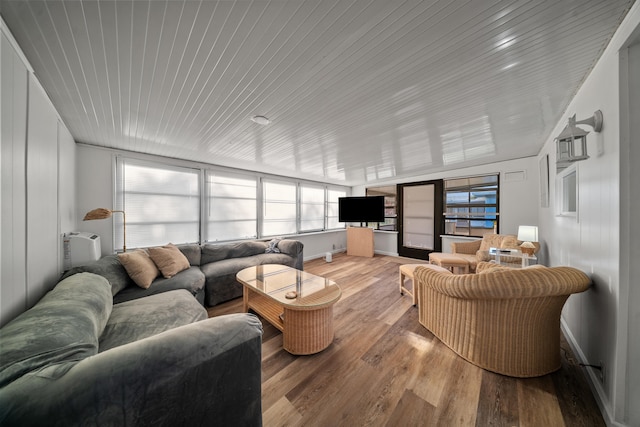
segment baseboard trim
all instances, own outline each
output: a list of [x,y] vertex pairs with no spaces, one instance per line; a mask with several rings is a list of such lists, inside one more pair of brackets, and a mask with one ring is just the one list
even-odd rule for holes
[[382,251],[375,250],[374,253],[375,254],[389,256],[397,257],[399,256],[398,253],[397,253]]
[[[623,424],[614,420],[611,411],[611,407],[602,384],[595,374],[593,369],[585,369],[587,381],[596,401],[605,422],[610,427],[629,427],[625,424]],[[579,346],[563,318],[561,318],[561,329],[572,351],[580,363],[585,364],[589,364],[589,362]]]
[[[303,256],[303,260],[304,262],[309,261],[320,258],[325,258],[326,252],[324,252],[320,254],[316,254],[308,256]],[[346,249],[342,248],[343,249],[339,249],[327,251],[333,254],[346,252]]]

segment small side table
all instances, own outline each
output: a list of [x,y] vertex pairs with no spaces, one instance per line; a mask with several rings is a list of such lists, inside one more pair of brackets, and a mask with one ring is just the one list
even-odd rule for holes
[[504,249],[490,248],[489,251],[485,251],[483,257],[489,259],[493,260],[498,264],[515,268],[523,268],[537,264],[537,257],[534,255],[527,255],[518,250],[510,249]]

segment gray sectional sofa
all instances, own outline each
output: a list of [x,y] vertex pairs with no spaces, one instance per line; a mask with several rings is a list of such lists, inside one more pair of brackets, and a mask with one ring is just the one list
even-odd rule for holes
[[196,426],[221,425],[261,426],[261,348],[262,324],[253,314],[235,314],[207,319],[206,309],[185,289],[172,290],[132,301],[113,304],[111,285],[104,277],[91,273],[79,273],[64,279],[34,306],[0,329],[0,426]]
[[116,255],[109,255],[93,263],[71,269],[62,278],[81,272],[91,272],[106,277],[112,285],[114,303],[119,303],[175,289],[187,289],[202,305],[213,306],[241,296],[242,288],[235,278],[237,272],[247,267],[265,264],[284,264],[300,270],[303,270],[303,245],[299,240],[283,239],[273,248],[279,252],[266,252],[270,247],[270,242],[258,241],[249,241],[237,243],[217,244],[190,244],[177,246],[189,261],[190,267],[170,278],[157,277],[148,289],[141,288],[132,281]]
[[0,329],[0,425],[103,426],[189,426],[212,425],[261,426],[261,353],[262,325],[256,316],[244,313],[208,318],[204,304],[211,306],[240,296],[243,289],[236,283],[235,274],[245,267],[269,263],[279,263],[302,269],[303,247],[299,241],[281,240],[277,244],[258,241],[216,245],[183,245],[178,247],[189,261],[189,267],[170,278],[157,277],[147,289],[136,286],[116,255],[107,256],[88,265],[72,269],[64,275],[59,283],[34,306]]

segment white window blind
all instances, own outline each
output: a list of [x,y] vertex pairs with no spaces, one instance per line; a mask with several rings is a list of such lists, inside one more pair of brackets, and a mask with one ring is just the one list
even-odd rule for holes
[[297,205],[296,207],[297,199],[296,195],[297,189],[296,184],[282,181],[263,180],[263,203],[262,236],[292,235],[296,233]]
[[206,182],[208,196],[206,214],[207,218],[205,236],[205,241],[218,241],[257,238],[257,178],[252,176],[211,171],[207,171]]
[[319,231],[323,230],[325,225],[325,192],[324,187],[312,186],[305,184],[301,184],[300,189],[300,232]]
[[338,199],[342,197],[346,197],[346,191],[342,190],[329,189],[327,192],[327,229],[332,229],[345,228],[345,223],[338,223],[339,216]]
[[[116,206],[126,212],[126,243],[128,248],[145,247],[158,245],[199,242],[200,206],[199,170],[169,166],[117,157],[117,165]],[[123,246],[122,216],[114,216],[115,234],[115,247],[121,250]]]

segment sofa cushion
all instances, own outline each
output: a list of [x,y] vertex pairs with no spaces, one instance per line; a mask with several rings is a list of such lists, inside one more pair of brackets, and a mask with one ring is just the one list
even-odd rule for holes
[[[111,284],[104,277],[91,273],[78,273],[66,278],[60,282],[34,306],[0,329],[0,388],[8,384],[27,373],[56,364],[73,361],[78,361],[96,354],[98,350],[98,338],[103,331],[112,310]],[[67,370],[56,370],[57,375],[63,375]],[[67,364],[70,369],[74,364]]]
[[[197,297],[204,288],[205,282],[205,277],[202,271],[197,267],[190,267],[189,269],[181,271],[174,276],[168,279],[161,277],[157,278],[149,288],[145,289],[139,287],[135,285],[129,286],[114,296],[114,304],[118,304],[127,301],[177,289],[186,289],[193,295]],[[203,297],[199,299],[203,301]]]
[[148,289],[154,279],[160,275],[160,271],[144,249],[138,249],[131,252],[126,252],[118,254],[118,258],[133,281],[139,286],[144,289]]
[[189,268],[190,264],[185,255],[173,244],[170,243],[161,247],[152,247],[148,249],[149,255],[152,260],[165,278],[170,278],[174,276],[179,272]]
[[93,273],[105,277],[111,285],[111,289],[112,295],[115,295],[123,289],[134,284],[123,266],[119,260],[117,255],[108,255],[96,261],[86,265],[75,267],[69,270],[63,275],[61,280],[78,273],[85,272]]
[[183,289],[178,289],[114,305],[112,313],[100,338],[99,347],[100,352],[152,336],[171,329],[196,322],[207,318],[207,310],[197,302],[189,292]]

